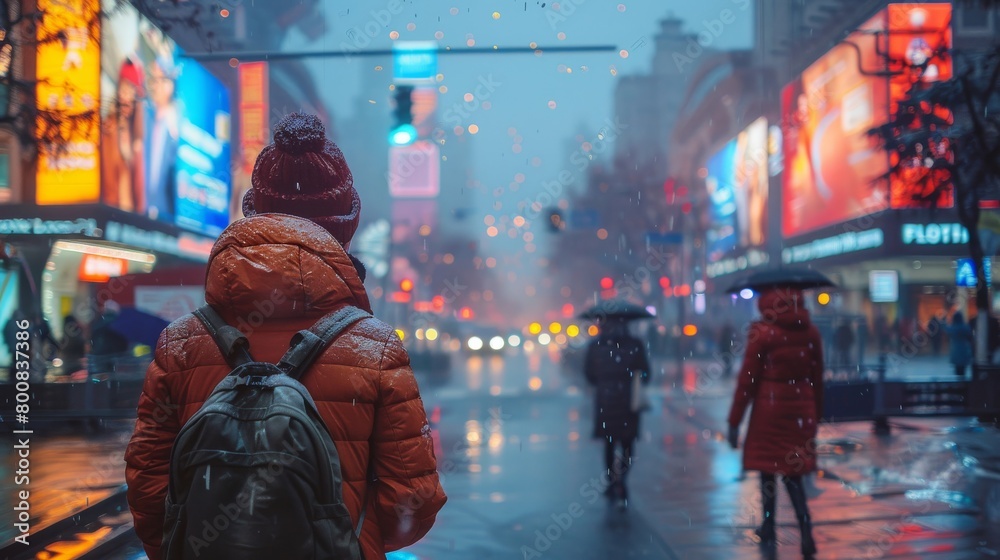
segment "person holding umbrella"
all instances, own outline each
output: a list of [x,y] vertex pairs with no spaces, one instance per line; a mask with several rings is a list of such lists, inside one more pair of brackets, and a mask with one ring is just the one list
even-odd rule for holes
[[[643,342],[629,333],[628,320],[652,317],[645,310],[631,304],[621,305],[608,305],[606,311],[594,310],[584,314],[584,318],[598,319],[601,333],[589,344],[584,365],[584,376],[595,389],[595,415],[594,437],[605,439],[605,466],[611,482],[605,494],[623,510],[627,507],[628,493],[625,481],[634,453],[634,443],[639,433],[640,414],[644,406],[642,399],[642,386],[648,385],[650,379],[648,358]],[[616,464],[616,449],[622,450]]]
[[88,361],[88,370],[92,373],[108,373],[114,371],[115,362],[125,354],[130,347],[129,340],[112,327],[119,316],[121,308],[118,304],[112,301],[108,301],[103,306],[102,315],[93,322],[90,327],[91,338],[90,345],[90,355]]
[[811,559],[816,552],[811,519],[807,504],[803,476],[816,470],[816,436],[822,408],[823,362],[822,339],[806,308],[802,289],[827,284],[807,282],[754,286],[759,295],[758,306],[762,318],[751,324],[745,353],[728,419],[728,442],[736,450],[739,445],[739,428],[748,405],[752,407],[744,448],[743,469],[759,471],[763,510],[763,523],[756,533],[763,545],[775,544],[776,478],[782,478],[795,511],[801,534],[801,553]]

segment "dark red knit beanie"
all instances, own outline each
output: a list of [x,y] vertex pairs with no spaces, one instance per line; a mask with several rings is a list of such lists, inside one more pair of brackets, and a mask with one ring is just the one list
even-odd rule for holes
[[276,126],[273,133],[274,143],[264,148],[257,157],[251,179],[252,188],[243,196],[244,216],[272,212],[289,214],[309,219],[324,227],[345,247],[349,244],[358,226],[360,217],[360,198],[353,185],[353,178],[342,152],[334,143],[326,138],[324,126],[317,116],[293,113],[284,117]]

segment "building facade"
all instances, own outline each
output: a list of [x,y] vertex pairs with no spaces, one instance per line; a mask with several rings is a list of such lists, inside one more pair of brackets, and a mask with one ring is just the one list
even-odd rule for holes
[[684,118],[674,130],[674,141],[694,140],[672,159],[671,172],[694,187],[706,288],[722,307],[747,307],[725,288],[755,268],[804,265],[827,273],[838,285],[812,304],[824,329],[841,319],[850,319],[859,330],[891,329],[896,339],[927,325],[931,318],[959,310],[972,312],[967,231],[959,222],[953,194],[945,193],[933,204],[913,201],[912,186],[897,177],[887,181],[889,158],[867,131],[886,122],[909,86],[905,61],[925,55],[931,58],[921,81],[947,80],[951,74],[951,48],[975,49],[991,43],[996,14],[973,7],[963,8],[946,3],[910,3],[778,0],[762,0],[758,7],[755,45],[749,53],[725,53],[731,60],[743,58],[713,80],[709,71],[689,91],[710,89],[709,95],[689,96]]

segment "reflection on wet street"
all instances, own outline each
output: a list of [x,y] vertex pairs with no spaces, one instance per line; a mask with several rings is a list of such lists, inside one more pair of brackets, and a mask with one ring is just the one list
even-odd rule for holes
[[[98,433],[81,424],[62,423],[40,424],[33,426],[35,433],[30,435],[30,468],[28,489],[30,493],[31,519],[30,523],[33,533],[59,520],[70,516],[112,494],[124,484],[124,449],[135,421],[116,421],[108,423]],[[23,487],[15,486],[16,457],[12,445],[5,445],[3,451],[4,460],[0,464],[0,491],[3,495],[12,497]],[[0,512],[0,538],[6,543],[16,534],[13,525],[15,512],[10,508],[2,508]],[[4,435],[15,444],[14,436]]]

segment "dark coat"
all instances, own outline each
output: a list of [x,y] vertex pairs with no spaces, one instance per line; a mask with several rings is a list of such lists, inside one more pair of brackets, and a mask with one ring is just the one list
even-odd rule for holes
[[947,326],[946,330],[949,336],[950,352],[949,359],[952,364],[960,366],[966,366],[972,362],[973,356],[973,348],[974,334],[972,329],[964,320],[960,313],[956,313],[952,321],[952,324]]
[[[86,354],[86,340],[82,333],[78,330],[81,328],[77,324],[64,330],[64,336],[62,346],[60,350],[60,356],[63,361],[63,371],[67,373],[72,373],[81,369],[83,365],[83,360]],[[71,328],[73,332],[69,332]]]
[[[300,380],[310,393],[338,449],[343,477],[343,497],[354,527],[361,513],[369,466],[379,481],[371,485],[366,519],[360,540],[365,559],[385,558],[385,552],[412,545],[429,531],[446,499],[438,477],[432,434],[407,353],[392,327],[372,317],[353,324],[322,354]],[[276,362],[288,347],[291,336],[326,314],[349,304],[370,311],[369,299],[349,256],[327,231],[311,221],[281,214],[263,214],[235,222],[224,231],[213,248],[208,265],[206,299],[226,321],[247,335],[254,359]],[[189,314],[170,324],[160,336],[139,402],[136,428],[125,453],[128,499],[136,530],[151,560],[159,560],[171,447],[180,428],[200,408],[217,383],[231,371],[210,335],[196,318]]]
[[630,440],[638,437],[639,427],[639,414],[631,410],[633,374],[642,375],[642,384],[649,384],[649,363],[643,343],[638,339],[625,334],[620,336],[604,335],[590,343],[587,354],[584,373],[589,383],[595,387],[595,420],[594,437],[611,438]]
[[744,448],[743,469],[778,474],[799,475],[814,471],[816,467],[815,444],[818,421],[821,416],[823,361],[821,336],[811,321],[800,292],[785,290],[773,290],[762,295],[758,303],[763,318],[753,323],[748,334],[748,342],[728,420],[730,426],[739,426],[748,405],[753,404]]

